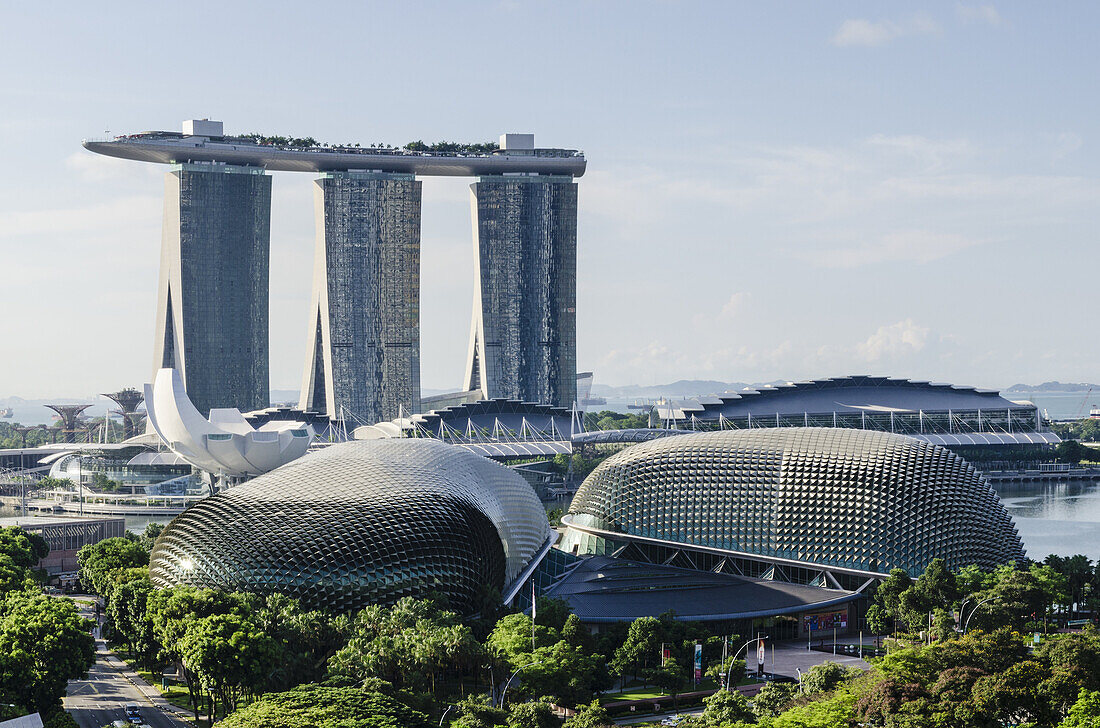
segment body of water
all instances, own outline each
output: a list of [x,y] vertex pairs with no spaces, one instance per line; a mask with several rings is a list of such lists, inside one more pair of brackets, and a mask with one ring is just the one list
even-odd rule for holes
[[1049,417],[1056,420],[1072,419],[1088,417],[1092,406],[1100,407],[1100,389],[1088,392],[1002,392],[1002,396],[1013,401],[1025,400],[1030,401]]
[[1100,559],[1100,483],[1050,483],[998,487],[997,491],[1004,505],[1015,522],[1029,557],[1040,561],[1049,554],[1064,556],[1083,554],[1094,560]]

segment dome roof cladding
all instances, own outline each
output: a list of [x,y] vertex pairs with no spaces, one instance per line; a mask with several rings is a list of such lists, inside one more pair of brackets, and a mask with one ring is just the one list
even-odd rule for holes
[[1024,556],[1021,542],[1007,513],[984,478],[962,458],[938,446],[886,432],[824,428],[784,428],[719,431],[661,439],[631,447],[607,459],[587,477],[569,511],[578,526],[749,554],[880,573],[899,567],[918,574],[932,558],[943,557],[952,569],[975,563],[985,568]]
[[156,544],[151,559],[151,577],[157,586],[184,584],[235,590],[285,593],[313,606],[346,612],[373,603],[388,603],[407,595],[444,594],[455,609],[468,608],[484,586],[501,588],[517,577],[550,535],[544,510],[528,483],[506,467],[453,446],[427,439],[394,439],[349,442],[326,448],[196,504],[170,524]]

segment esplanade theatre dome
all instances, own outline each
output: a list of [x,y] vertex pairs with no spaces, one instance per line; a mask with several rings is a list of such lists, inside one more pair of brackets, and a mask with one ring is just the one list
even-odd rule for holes
[[564,546],[586,552],[608,551],[607,543],[681,544],[714,552],[779,559],[801,564],[883,574],[899,567],[916,576],[933,558],[942,557],[952,569],[974,564],[988,568],[1024,556],[1021,541],[1007,512],[983,476],[962,458],[939,446],[887,432],[824,428],[730,430],[669,437],[633,446],[607,459],[588,476],[577,494],[565,522],[570,526]]
[[455,446],[427,439],[386,439],[341,443],[309,455],[196,504],[172,521],[157,541],[151,556],[150,573],[154,586],[186,585],[261,593],[279,592],[301,600],[306,607],[346,612],[372,604],[389,604],[404,596],[443,596],[451,609],[468,613],[487,587],[505,591],[547,544],[550,534],[544,509],[528,483],[504,466]]

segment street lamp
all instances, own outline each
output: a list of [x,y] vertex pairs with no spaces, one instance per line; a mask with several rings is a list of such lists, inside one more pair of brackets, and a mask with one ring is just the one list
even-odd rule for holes
[[755,637],[749,640],[735,651],[727,669],[726,690],[729,690],[731,674],[733,665],[736,661],[737,655],[744,649],[758,640],[759,638]]
[[520,667],[514,671],[506,683],[501,695],[501,698],[499,707],[502,709],[504,708],[506,692],[512,681],[523,669],[539,664],[543,661],[537,661]]
[[447,714],[451,709],[455,707],[455,704],[449,705],[441,716],[439,724],[439,727],[442,728],[443,722]]
[[995,596],[986,599],[982,601],[975,605],[970,614],[967,618],[964,623],[963,634],[967,633],[969,622],[972,618],[980,606],[989,602],[999,599],[999,597]]

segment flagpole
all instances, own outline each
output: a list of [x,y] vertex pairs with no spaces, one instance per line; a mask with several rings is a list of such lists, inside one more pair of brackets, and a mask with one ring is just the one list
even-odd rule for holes
[[531,596],[532,604],[532,655],[535,650],[535,629],[536,607],[536,601],[535,582],[532,574],[532,592]]

